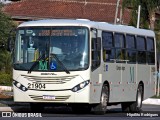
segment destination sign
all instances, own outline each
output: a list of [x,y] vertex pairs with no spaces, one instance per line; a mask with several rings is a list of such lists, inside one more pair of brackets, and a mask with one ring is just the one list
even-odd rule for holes
[[38,35],[41,36],[51,36],[49,35],[54,36],[75,36],[76,35],[75,30],[50,30],[52,31],[48,30],[42,30],[41,33],[40,31]]

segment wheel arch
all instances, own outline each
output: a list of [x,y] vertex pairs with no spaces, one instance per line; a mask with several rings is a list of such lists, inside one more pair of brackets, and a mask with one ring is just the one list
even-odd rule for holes
[[142,96],[144,99],[144,82],[142,81],[140,81],[137,88],[138,91],[138,87],[141,86],[142,86],[142,88],[143,94],[142,92],[143,96]]
[[108,96],[110,99],[110,86],[108,81],[106,80],[105,80],[102,86],[104,85],[108,86],[108,90],[109,96]]

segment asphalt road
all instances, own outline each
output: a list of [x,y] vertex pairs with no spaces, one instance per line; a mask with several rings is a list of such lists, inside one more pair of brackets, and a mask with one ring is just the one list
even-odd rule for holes
[[[119,105],[115,106],[112,106],[108,107],[107,111],[105,115],[94,115],[92,112],[88,114],[74,114],[71,109],[72,108],[66,107],[55,107],[57,108],[50,107],[46,107],[44,112],[42,113],[37,114],[37,116],[42,116],[42,118],[28,117],[31,113],[30,108],[29,106],[22,106],[12,107],[13,111],[11,110],[5,111],[11,113],[12,119],[16,119],[17,120],[22,119],[37,120],[35,119],[39,120],[43,119],[44,120],[51,120],[49,119],[56,120],[93,120],[107,120],[105,119],[112,120],[116,120],[114,119],[123,120],[130,120],[134,119],[139,120],[139,119],[146,120],[160,120],[160,106],[156,105],[143,105],[142,110],[144,112],[140,113],[121,113],[121,106]],[[19,113],[20,116],[23,114],[25,117],[17,117]],[[10,118],[10,117],[5,117],[5,119],[11,119]],[[1,112],[5,112],[3,110],[3,109],[1,109]],[[4,118],[1,117],[0,119],[4,119]],[[1,114],[0,116],[2,116],[2,113]],[[2,108],[4,107],[0,107]]]

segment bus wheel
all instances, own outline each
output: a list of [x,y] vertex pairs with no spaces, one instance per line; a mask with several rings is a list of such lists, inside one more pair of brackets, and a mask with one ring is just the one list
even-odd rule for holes
[[33,112],[43,112],[44,110],[44,106],[42,104],[30,103],[30,110]]
[[100,101],[100,103],[93,107],[94,113],[97,114],[101,114],[101,115],[106,113],[107,105],[109,98],[109,91],[108,86],[104,85],[103,84],[102,91]]
[[130,106],[130,111],[133,112],[140,112],[141,110],[143,98],[143,89],[142,85],[139,85],[138,88],[137,93],[136,102],[133,102]]

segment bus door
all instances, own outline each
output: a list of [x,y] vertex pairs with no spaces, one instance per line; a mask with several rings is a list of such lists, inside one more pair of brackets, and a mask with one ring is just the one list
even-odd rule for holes
[[[101,66],[100,68],[101,62],[101,44],[100,31],[96,30],[98,29],[92,29],[91,32],[91,92],[90,90],[91,94],[90,93],[91,97],[90,95],[91,99],[91,102],[95,103],[99,102],[100,98],[101,85],[102,81]],[[98,33],[99,32],[99,35]]]

